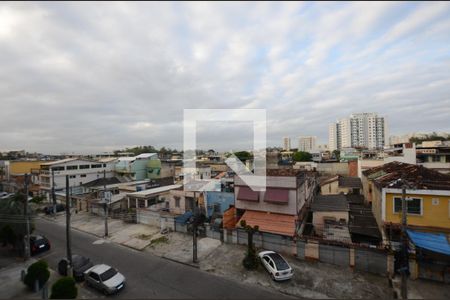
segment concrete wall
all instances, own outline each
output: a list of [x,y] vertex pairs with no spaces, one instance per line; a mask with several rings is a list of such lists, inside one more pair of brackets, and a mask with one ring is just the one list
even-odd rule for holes
[[392,266],[392,256],[389,261],[387,252],[383,250],[363,248],[350,248],[346,246],[326,244],[315,240],[310,240],[306,241],[302,240],[297,240],[297,258],[303,260],[315,260],[344,267],[350,267],[361,271],[383,275],[386,275]]
[[348,163],[346,162],[337,162],[333,163],[321,163],[317,164],[317,171],[320,173],[325,174],[336,175],[340,175],[349,176],[349,170]]
[[327,217],[335,218],[336,221],[339,221],[341,219],[345,219],[348,224],[349,214],[348,212],[341,212],[337,211],[333,212],[334,211],[324,212],[320,211],[318,212],[313,212],[313,224],[314,228],[318,228],[320,229],[324,228],[324,218]]
[[330,183],[322,185],[321,188],[321,194],[323,195],[338,194],[342,193],[346,194],[351,192],[353,190],[350,188],[341,188],[340,189],[338,180],[337,180]]

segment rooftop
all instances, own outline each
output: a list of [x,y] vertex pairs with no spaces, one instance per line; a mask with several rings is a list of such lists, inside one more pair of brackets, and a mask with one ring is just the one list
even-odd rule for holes
[[348,207],[347,197],[343,194],[334,194],[332,195],[318,195],[311,205],[311,209],[313,212],[316,211],[349,211],[349,205]]
[[280,176],[291,177],[295,177],[300,173],[303,171],[296,169],[267,169],[266,172],[266,176]]
[[340,187],[357,188],[362,188],[362,182],[360,178],[358,177],[340,176],[339,177],[339,185]]
[[422,166],[394,161],[394,162],[389,163],[363,171],[363,175],[367,177],[369,180],[373,180],[376,186],[380,188],[401,188],[402,186],[400,179],[404,179],[410,184],[414,185],[418,189],[450,190],[450,175],[446,175],[434,170],[426,168]]
[[245,220],[248,225],[253,226],[258,225],[261,232],[265,232],[283,235],[288,236],[294,236],[295,234],[296,220],[295,216],[273,213],[256,211],[246,210],[244,214],[241,218],[237,224],[239,226],[241,220]]
[[181,185],[168,185],[170,186],[166,186],[149,189],[142,191],[137,192],[129,193],[126,195],[138,198],[144,198],[148,196],[155,195],[160,193],[167,192],[171,190],[180,188],[183,186]]

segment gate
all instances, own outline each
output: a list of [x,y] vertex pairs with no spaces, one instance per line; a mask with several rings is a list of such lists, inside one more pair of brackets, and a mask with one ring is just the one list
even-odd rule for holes
[[322,262],[328,263],[336,265],[348,267],[350,264],[350,252],[349,248],[330,245],[323,244],[319,244],[319,260]]

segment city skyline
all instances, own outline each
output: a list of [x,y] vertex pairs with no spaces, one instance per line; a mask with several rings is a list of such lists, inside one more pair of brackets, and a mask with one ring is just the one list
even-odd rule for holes
[[[450,112],[450,35],[450,4],[446,2],[358,3],[208,3],[195,5],[191,3],[110,3],[106,5],[91,3],[10,3],[0,3],[0,95],[2,107],[0,111],[0,146],[2,150],[17,149],[56,154],[63,152],[89,153],[110,151],[138,145],[150,145],[182,149],[182,122],[183,108],[266,108],[268,120],[267,146],[279,146],[283,136],[296,138],[300,135],[317,136],[318,144],[328,143],[328,123],[356,112],[375,112],[389,119],[389,133],[395,135],[418,131],[450,131],[448,119]],[[251,126],[239,124],[215,124],[204,126],[199,133],[205,142],[219,151],[250,148]]]

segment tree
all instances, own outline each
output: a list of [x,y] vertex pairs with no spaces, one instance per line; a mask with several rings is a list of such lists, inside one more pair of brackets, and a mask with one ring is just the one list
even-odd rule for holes
[[253,158],[253,157],[252,153],[251,153],[247,151],[237,151],[239,152],[235,152],[234,154],[237,158],[243,162],[245,162],[245,161]]
[[27,272],[24,279],[24,283],[31,289],[34,289],[35,285],[35,282],[38,281],[39,283],[39,288],[42,288],[44,285],[48,280],[50,276],[50,273],[48,269],[48,265],[46,261],[42,260],[39,260],[28,267]]
[[78,293],[76,283],[75,285],[75,280],[71,277],[63,277],[58,280],[52,285],[50,298],[53,299],[74,299],[76,298]]
[[256,251],[253,242],[253,234],[259,231],[259,226],[255,225],[254,227],[247,225],[245,219],[240,222],[241,227],[247,232],[248,238],[248,246],[246,255],[244,259],[243,260],[243,265],[246,269],[251,270],[255,270],[258,266],[258,258],[256,254]]
[[340,160],[340,150],[335,150],[332,152],[332,156],[336,158],[338,160]]
[[[24,245],[23,241],[26,234],[26,219],[24,215],[24,211],[25,197],[23,193],[17,193],[11,197],[7,199],[3,199],[0,203],[0,237],[3,243],[10,244],[16,250],[21,251],[24,249]],[[30,221],[30,233],[33,231],[34,225],[32,221]]]
[[300,151],[293,153],[293,160],[298,162],[301,161],[311,161],[312,159],[312,155],[310,153],[301,151]]

